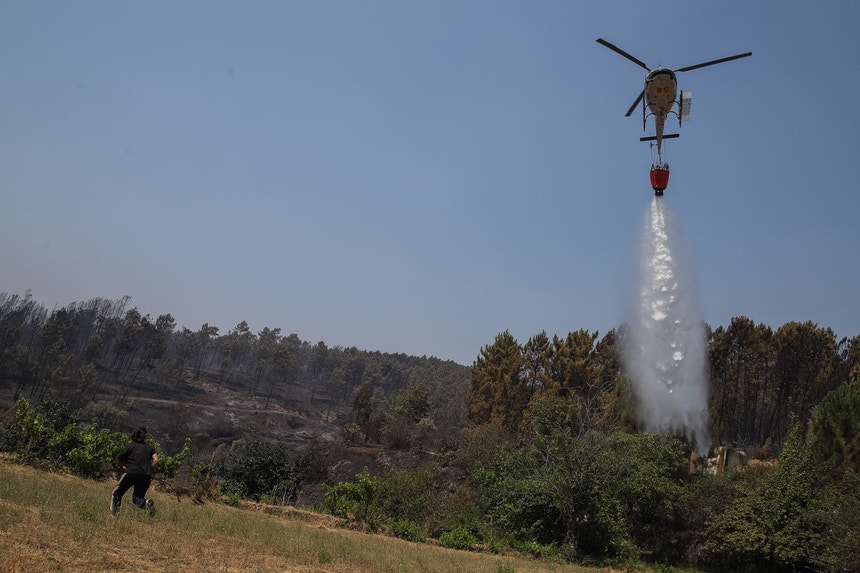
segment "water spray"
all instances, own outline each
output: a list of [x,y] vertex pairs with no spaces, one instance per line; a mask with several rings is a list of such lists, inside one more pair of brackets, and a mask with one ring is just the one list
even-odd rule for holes
[[704,457],[712,444],[707,428],[708,412],[708,392],[706,334],[690,266],[677,240],[677,228],[661,197],[656,196],[652,199],[643,233],[635,311],[630,323],[632,340],[624,347],[624,366],[635,388],[639,417],[646,431],[656,433],[683,433]]

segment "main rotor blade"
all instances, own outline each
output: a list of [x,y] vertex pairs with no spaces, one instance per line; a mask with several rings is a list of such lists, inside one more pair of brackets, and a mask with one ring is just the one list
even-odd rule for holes
[[741,58],[747,57],[752,55],[752,52],[748,52],[746,53],[740,54],[707,62],[673,70],[676,72],[684,72],[693,70],[708,66],[730,61]]
[[629,117],[633,112],[641,101],[644,95],[644,88],[643,90],[639,95],[627,112],[624,117]]
[[649,67],[641,61],[633,56],[622,50],[616,46],[605,40],[599,37],[596,41],[601,44],[645,69],[650,71]]

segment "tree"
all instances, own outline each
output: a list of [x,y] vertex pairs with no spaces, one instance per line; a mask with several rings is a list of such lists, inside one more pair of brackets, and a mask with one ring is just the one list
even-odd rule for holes
[[35,351],[37,364],[36,383],[29,394],[31,398],[42,398],[48,384],[43,385],[39,393],[39,382],[54,383],[61,387],[68,384],[74,362],[74,356],[71,352],[71,347],[74,330],[73,314],[64,309],[59,309],[52,313],[41,330],[36,342]]
[[280,394],[282,400],[287,400],[289,397],[289,386],[297,381],[301,362],[301,358],[300,354],[302,345],[301,341],[297,335],[293,333],[286,337],[280,338],[274,352],[273,377],[271,382],[269,391],[266,398],[265,405],[267,408],[273,395],[276,381],[279,382],[283,390]]
[[419,428],[432,427],[432,421],[427,417],[430,411],[430,401],[427,386],[423,384],[418,384],[393,395],[390,399],[386,400],[383,427],[383,434],[388,445],[395,448],[408,448],[421,439]]
[[328,348],[324,342],[320,341],[312,348],[310,369],[311,371],[311,377],[310,381],[311,391],[309,403],[313,404],[317,390],[323,379],[325,374],[328,357]]
[[258,333],[257,340],[257,348],[255,364],[255,374],[250,393],[254,396],[258,391],[262,379],[270,376],[274,368],[278,351],[279,343],[281,337],[279,328],[271,329],[266,327]]
[[815,471],[808,449],[804,446],[799,425],[795,424],[784,442],[778,468],[767,468],[758,473],[737,476],[735,498],[722,513],[713,517],[708,526],[707,534],[709,547],[719,555],[736,571],[746,566],[755,566],[756,571],[803,568],[823,549],[826,529],[827,501],[821,481]]
[[220,337],[218,341],[221,357],[221,365],[219,373],[219,384],[229,384],[236,373],[244,373],[246,362],[252,362],[255,338],[247,322],[243,320],[225,336]]
[[821,571],[832,573],[854,573],[860,570],[860,475],[853,473],[844,475],[838,488],[833,488],[825,494],[831,502],[827,512],[829,524],[820,552],[812,557],[813,564]]
[[827,394],[824,398],[813,410],[809,430],[809,437],[816,460],[822,463],[839,478],[848,474],[860,475],[860,378],[855,378]]
[[550,374],[551,365],[554,354],[554,346],[544,330],[528,340],[522,349],[525,364],[523,376],[528,387],[535,393],[544,392],[557,392],[557,386]]
[[126,312],[122,320],[118,325],[117,334],[117,341],[114,347],[114,358],[112,366],[114,374],[114,382],[118,381],[120,375],[126,372],[130,369],[134,359],[141,347],[140,341],[144,328],[142,322],[144,317],[140,313],[136,307]]
[[506,331],[497,335],[493,344],[483,348],[480,355],[472,366],[471,387],[468,420],[474,424],[498,424],[514,434],[518,431],[526,407],[534,390],[529,388],[525,369],[526,363],[520,346],[509,332]]
[[773,337],[776,350],[774,369],[778,385],[776,406],[771,412],[771,425],[781,429],[785,428],[785,424],[792,416],[804,423],[809,419],[812,408],[822,400],[825,394],[839,385],[833,378],[839,361],[835,336],[831,329],[820,328],[810,322],[800,323],[790,322],[779,328]]
[[369,384],[363,384],[354,390],[353,415],[354,421],[364,434],[364,440],[366,444],[375,433],[374,420],[374,404],[372,392]]
[[772,391],[775,387],[773,370],[775,351],[772,343],[773,333],[770,328],[762,324],[757,325],[747,317],[734,317],[726,330],[721,327],[712,332],[709,353],[712,385],[711,400],[714,424],[723,430],[718,437],[725,443],[760,445],[778,437],[770,425],[771,420],[769,415],[775,406],[776,399]]
[[576,406],[577,397],[548,397],[541,400],[547,407],[536,414],[535,435],[530,447],[499,453],[491,467],[478,468],[476,479],[486,511],[496,525],[517,539],[545,544],[569,546],[572,555],[600,560],[633,558],[638,550],[634,542],[642,543],[641,550],[666,552],[673,540],[672,528],[682,510],[687,492],[679,473],[685,450],[678,440],[665,436],[623,434],[618,432],[608,435],[584,427],[580,421],[583,409]]
[[213,345],[218,336],[219,327],[211,326],[205,322],[197,332],[189,332],[189,349],[194,376],[200,377],[205,366],[207,366],[212,354],[211,351]]
[[244,446],[216,463],[213,469],[221,481],[220,487],[223,492],[258,501],[264,500],[283,505],[294,503],[300,491],[302,460],[293,457],[283,444],[266,441],[256,436],[250,438]]

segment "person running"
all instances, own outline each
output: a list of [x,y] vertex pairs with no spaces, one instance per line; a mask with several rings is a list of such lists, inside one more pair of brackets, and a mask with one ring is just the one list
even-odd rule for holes
[[153,446],[146,442],[147,430],[144,426],[132,431],[131,442],[117,455],[116,465],[124,471],[117,485],[113,491],[110,506],[111,515],[116,516],[119,512],[123,496],[129,489],[133,488],[132,502],[141,509],[147,509],[151,517],[155,515],[155,505],[153,500],[145,497],[151,482],[151,476],[158,463],[158,457]]

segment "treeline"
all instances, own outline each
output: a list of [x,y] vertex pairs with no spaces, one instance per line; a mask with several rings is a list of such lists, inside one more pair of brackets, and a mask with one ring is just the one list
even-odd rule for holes
[[860,373],[860,336],[838,340],[831,328],[822,328],[810,322],[789,322],[774,331],[768,326],[756,323],[745,317],[735,317],[727,328],[720,327],[710,333],[709,346],[711,389],[711,421],[714,435],[720,437],[721,443],[776,450],[782,444],[793,419],[805,424],[810,418],[813,409],[826,395]]
[[14,399],[27,398],[39,402],[51,393],[77,407],[88,403],[108,386],[120,403],[136,386],[149,384],[166,392],[203,381],[263,399],[266,406],[277,402],[298,409],[314,409],[332,414],[352,411],[356,393],[366,395],[371,414],[365,416],[363,431],[369,439],[380,428],[383,400],[419,383],[428,389],[432,416],[437,424],[459,426],[464,422],[463,395],[468,386],[468,368],[447,360],[367,351],[304,341],[296,334],[283,335],[280,328],[265,327],[255,334],[244,321],[223,335],[218,328],[205,323],[197,331],[178,327],[172,315],[166,313],[153,318],[130,306],[130,297],[114,300],[96,298],[49,311],[29,296],[0,294],[0,384],[14,386]]
[[[813,409],[826,395],[860,372],[860,337],[837,340],[833,330],[810,323],[790,322],[775,330],[744,317],[735,317],[727,328],[708,329],[707,351],[710,367],[710,427],[716,443],[747,448],[763,456],[777,454],[794,419],[805,428]],[[637,431],[635,398],[620,363],[620,354],[628,337],[628,329],[623,326],[598,339],[598,334],[580,330],[561,337],[539,333],[520,345],[508,331],[498,335],[493,343],[484,348],[472,367],[467,419],[474,424],[497,423],[513,435],[530,432],[529,405],[540,398],[575,395],[599,431]]]

